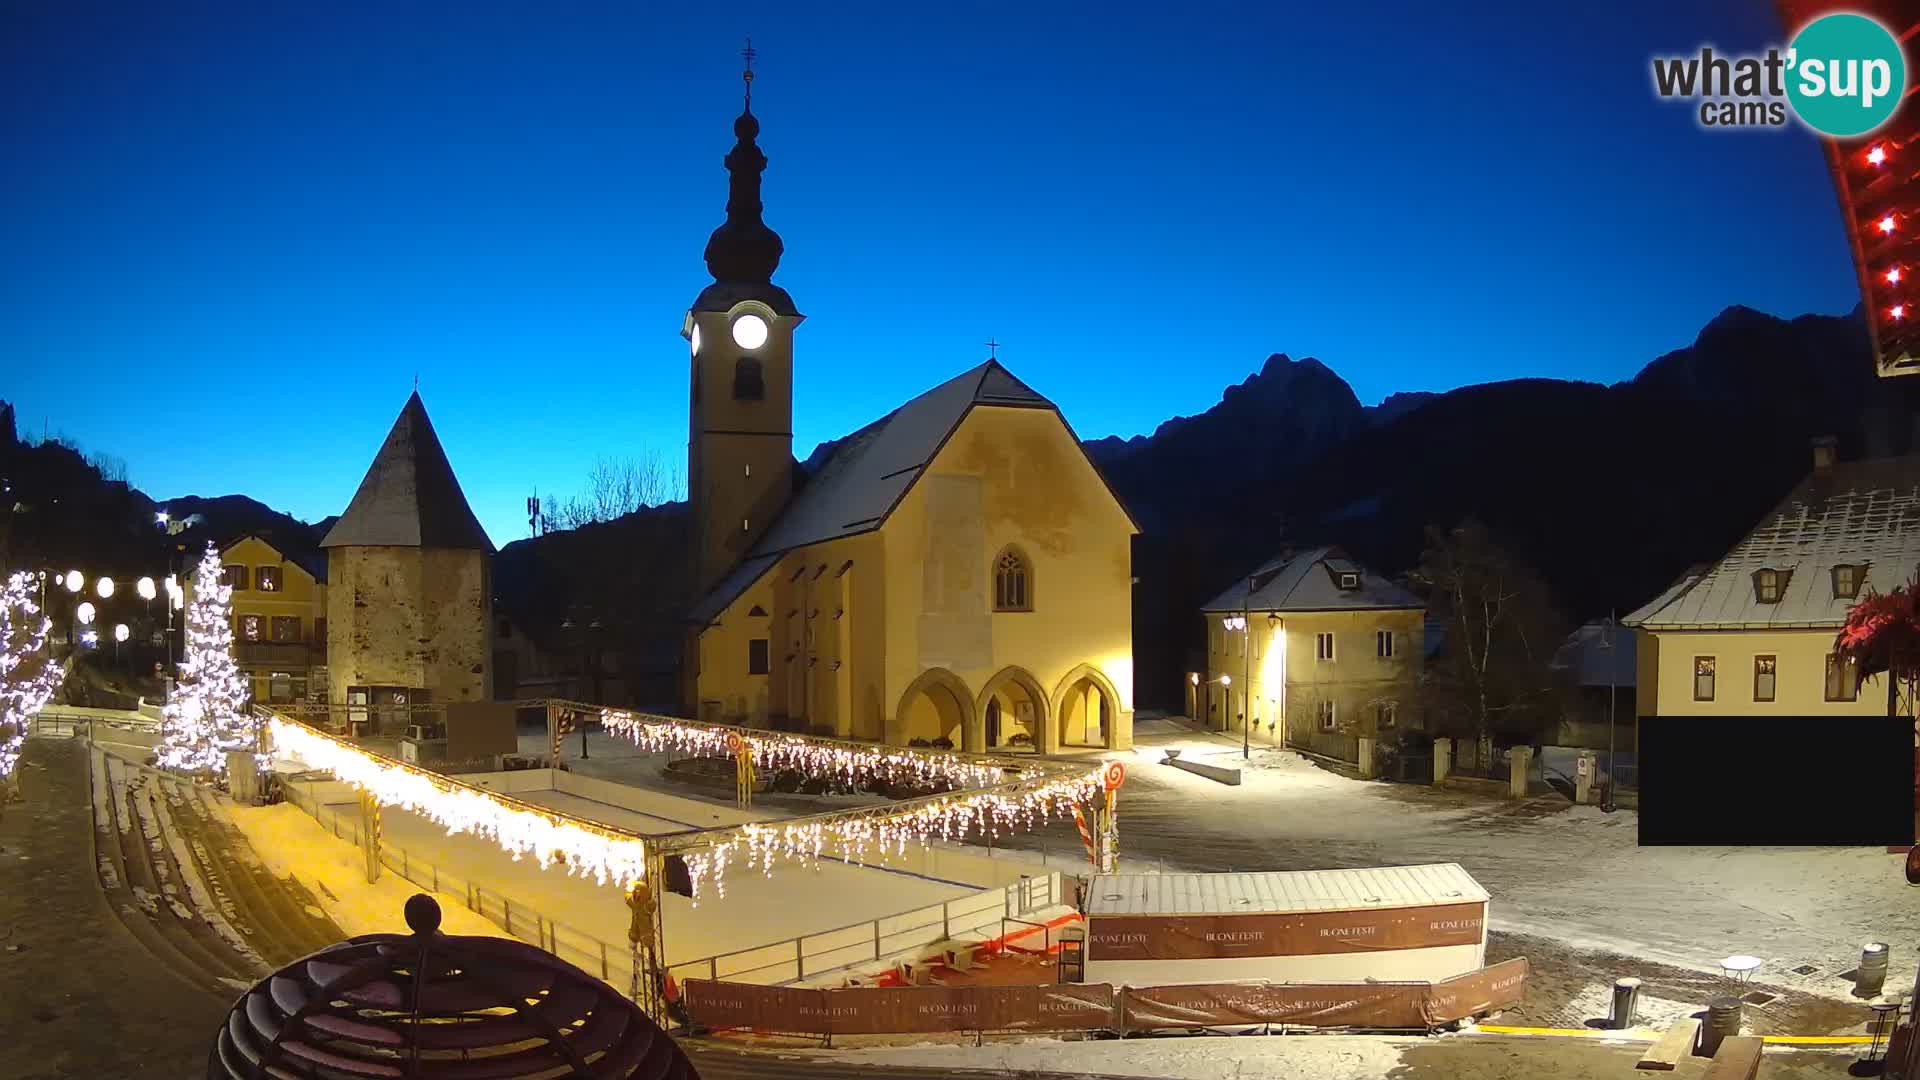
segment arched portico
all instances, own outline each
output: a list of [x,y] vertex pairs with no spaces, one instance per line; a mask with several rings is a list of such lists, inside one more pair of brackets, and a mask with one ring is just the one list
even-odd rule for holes
[[951,740],[956,749],[978,749],[970,743],[978,736],[978,719],[972,693],[958,676],[943,667],[923,671],[903,692],[896,705],[895,722],[896,743],[904,745],[917,737],[931,742],[943,738]]
[[[1044,752],[1057,746],[1057,736],[1049,728],[1049,718],[1052,714],[1051,702],[1038,681],[1024,668],[1009,665],[988,680],[975,702],[975,715],[980,718],[980,737],[976,747],[987,751],[1009,747],[1013,736],[1023,732],[1029,736],[1031,749]],[[996,713],[998,717],[997,732],[992,721]],[[975,742],[969,738],[969,749],[976,748]]]
[[1115,686],[1105,674],[1091,665],[1082,664],[1068,672],[1057,686],[1051,699],[1054,733],[1060,747],[1115,747],[1122,702]]

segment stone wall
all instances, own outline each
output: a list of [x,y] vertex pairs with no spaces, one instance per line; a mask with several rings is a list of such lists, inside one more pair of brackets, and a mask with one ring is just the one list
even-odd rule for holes
[[402,547],[342,547],[329,550],[328,629],[329,701],[346,702],[348,686],[398,686],[428,690],[433,703],[489,700],[491,683],[491,595],[487,554],[473,550]]

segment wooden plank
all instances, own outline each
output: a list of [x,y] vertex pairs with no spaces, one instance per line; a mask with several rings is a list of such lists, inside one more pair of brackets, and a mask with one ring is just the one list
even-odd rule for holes
[[1754,1080],[1757,1074],[1764,1044],[1762,1038],[1749,1036],[1731,1036],[1723,1040],[1704,1075],[1702,1080]]
[[1680,1058],[1690,1053],[1695,1045],[1701,1021],[1697,1018],[1689,1017],[1673,1024],[1647,1051],[1636,1065],[1637,1069],[1668,1071],[1675,1069]]

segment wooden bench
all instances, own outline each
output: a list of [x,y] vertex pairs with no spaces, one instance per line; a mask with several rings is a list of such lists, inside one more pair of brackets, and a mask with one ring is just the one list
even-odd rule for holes
[[1754,1080],[1758,1072],[1764,1044],[1762,1038],[1751,1036],[1730,1036],[1723,1040],[1703,1076],[1703,1080]]
[[1667,1071],[1674,1070],[1680,1058],[1691,1053],[1696,1043],[1701,1020],[1690,1016],[1673,1024],[1647,1051],[1636,1065],[1637,1069]]

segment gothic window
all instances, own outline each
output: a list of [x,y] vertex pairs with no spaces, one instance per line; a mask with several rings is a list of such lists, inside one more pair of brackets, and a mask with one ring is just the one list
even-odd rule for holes
[[1016,549],[1009,546],[1001,552],[994,563],[994,611],[1032,611],[1032,577],[1030,565],[1025,556]]
[[762,400],[764,396],[764,382],[760,360],[750,357],[743,357],[736,361],[733,385],[733,397],[737,400]]

